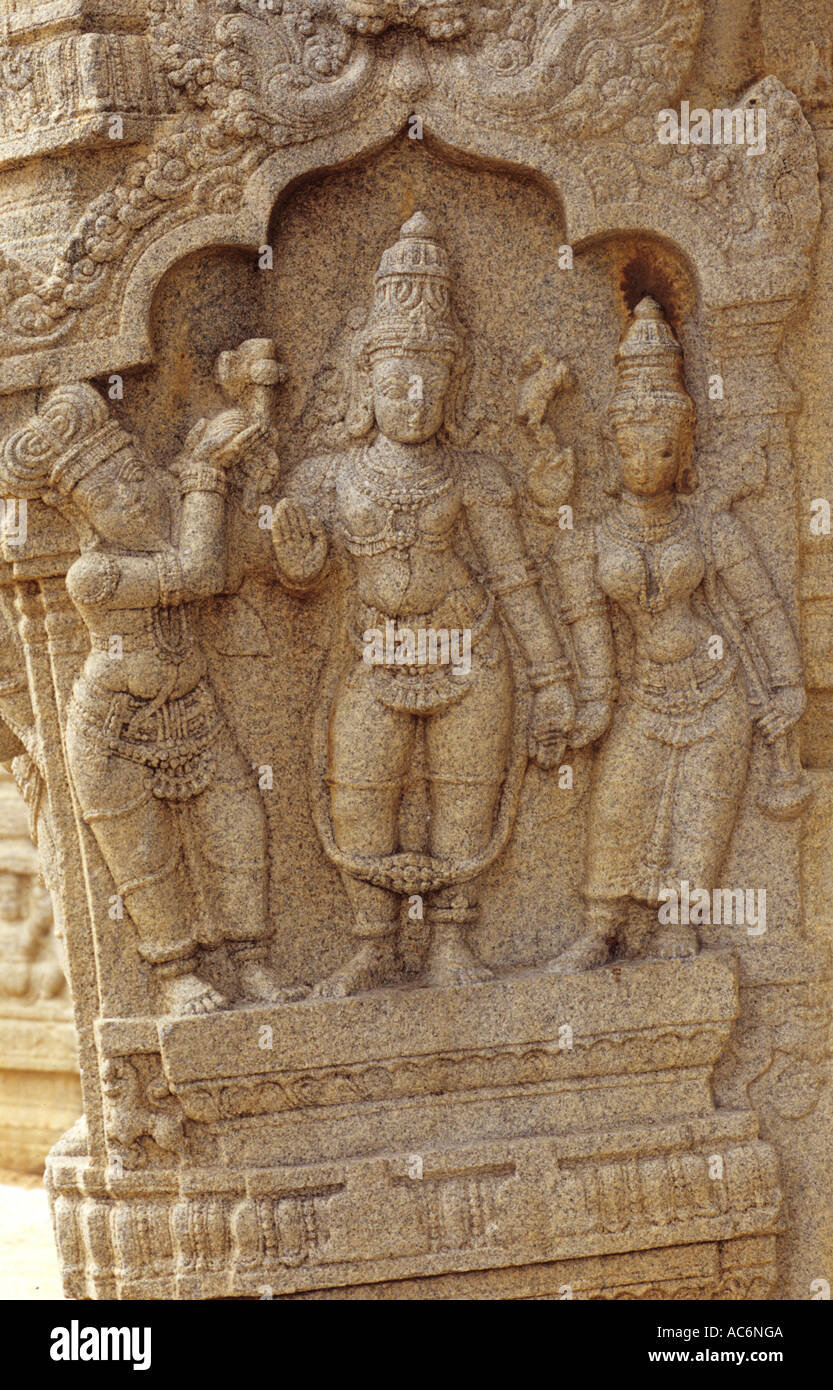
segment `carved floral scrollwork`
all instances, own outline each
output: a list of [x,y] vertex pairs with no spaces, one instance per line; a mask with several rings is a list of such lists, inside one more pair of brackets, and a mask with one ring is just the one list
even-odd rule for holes
[[452,65],[435,56],[439,85],[458,109],[477,110],[479,121],[487,111],[490,124],[514,129],[533,121],[541,138],[597,137],[613,130],[638,113],[652,114],[675,95],[690,65],[703,19],[703,0],[621,0],[611,5],[602,0],[577,0],[571,8],[496,0],[494,4],[481,6],[473,27],[471,59],[462,85]]
[[[384,99],[391,85],[404,103],[409,89],[402,78],[400,57],[418,68],[417,86],[433,85],[441,102],[493,127],[534,129],[542,138],[597,137],[638,112],[653,112],[673,95],[691,60],[701,20],[702,0],[627,0],[614,6],[579,0],[571,12],[529,0],[523,5],[470,6],[457,0],[385,3],[368,0],[279,0],[263,8],[253,0],[149,0],[149,43],[158,69],[180,98],[184,115],[179,129],[162,131],[148,157],[135,161],[116,184],[94,201],[49,274],[23,267],[12,258],[0,257],[0,317],[12,348],[45,346],[68,333],[78,313],[101,299],[133,243],[173,213],[178,218],[231,211],[241,203],[247,179],[271,151],[346,129]],[[25,69],[7,62],[8,80],[25,86]],[[402,46],[387,41],[382,30],[403,25]]]

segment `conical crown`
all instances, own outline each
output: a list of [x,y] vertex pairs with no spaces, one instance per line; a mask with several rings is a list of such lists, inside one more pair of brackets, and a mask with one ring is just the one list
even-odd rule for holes
[[615,356],[618,378],[610,413],[614,422],[650,420],[665,411],[671,410],[688,415],[693,411],[693,404],[685,386],[682,351],[659,304],[647,295],[638,303]]
[[381,353],[403,355],[410,352],[437,352],[454,356],[462,350],[462,338],[454,316],[452,301],[452,278],[446,250],[436,237],[432,224],[425,214],[418,212],[401,228],[400,238],[383,253],[375,278],[374,302],[366,332],[366,348],[371,356]]

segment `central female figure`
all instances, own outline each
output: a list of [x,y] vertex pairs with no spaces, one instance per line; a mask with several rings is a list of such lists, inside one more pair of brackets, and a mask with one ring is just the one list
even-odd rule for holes
[[[393,978],[402,895],[426,894],[425,915],[431,929],[427,979],[437,985],[469,984],[489,976],[465,938],[476,917],[476,877],[497,857],[511,832],[527,751],[545,768],[556,764],[575,713],[564,654],[525,550],[511,484],[498,461],[459,448],[459,405],[465,368],[465,339],[454,310],[448,260],[425,215],[417,213],[381,259],[370,318],[354,340],[345,424],[359,445],[340,455],[314,459],[299,468],[274,516],[273,537],[280,576],[291,592],[302,593],[318,583],[329,557],[346,575],[343,635],[335,638],[324,689],[319,771],[330,790],[318,807],[318,827],[327,853],[342,871],[360,944],[350,961],[315,988],[319,995],[336,997],[381,984]],[[430,808],[426,854],[402,852],[399,811],[419,725],[423,723]],[[496,602],[525,662],[532,703],[528,721],[515,708],[515,671],[496,611]],[[375,656],[372,635],[396,633],[396,655]]]

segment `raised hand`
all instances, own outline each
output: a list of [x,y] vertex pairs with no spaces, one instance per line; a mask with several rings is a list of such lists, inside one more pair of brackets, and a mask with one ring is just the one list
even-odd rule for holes
[[316,516],[308,517],[302,506],[288,498],[283,498],[276,507],[273,516],[272,536],[274,549],[279,568],[290,583],[303,584],[316,578],[325,563],[328,547],[328,540],[323,525]]

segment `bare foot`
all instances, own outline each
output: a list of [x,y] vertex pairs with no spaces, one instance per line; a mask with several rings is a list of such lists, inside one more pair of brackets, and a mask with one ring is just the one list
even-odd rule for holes
[[693,957],[699,953],[699,943],[696,931],[689,926],[676,926],[667,929],[657,934],[651,948],[651,954],[664,959],[681,959]]
[[281,1004],[291,1002],[296,1002],[306,997],[307,989],[301,986],[282,986],[271,969],[261,960],[256,959],[242,962],[238,970],[238,981],[244,997],[254,1000]]
[[550,973],[562,974],[585,972],[607,961],[611,952],[608,935],[592,931],[585,934],[545,966],[545,970]]
[[386,984],[392,973],[395,963],[395,940],[389,936],[365,941],[347,963],[313,987],[310,997],[314,998],[337,999]]
[[214,1013],[228,1006],[228,1000],[210,985],[195,974],[189,972],[163,981],[162,987],[168,1014],[176,1016],[190,1016]]
[[471,985],[492,978],[492,973],[474,954],[465,942],[457,926],[434,926],[425,978],[429,984],[439,987],[451,987]]

